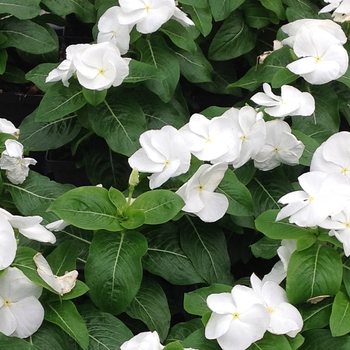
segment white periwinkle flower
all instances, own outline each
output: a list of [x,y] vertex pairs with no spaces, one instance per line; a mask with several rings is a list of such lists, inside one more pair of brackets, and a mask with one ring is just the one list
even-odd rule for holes
[[343,23],[341,22],[349,21],[350,19],[350,0],[325,0],[325,2],[329,4],[322,8],[319,12],[320,13],[324,13],[334,11],[332,15],[334,21]]
[[185,205],[182,210],[196,215],[205,222],[214,222],[223,217],[227,210],[229,205],[227,197],[223,194],[213,192],[222,180],[228,167],[227,163],[218,163],[211,166],[207,164],[202,165],[190,179],[189,181],[182,186],[180,188],[176,193],[182,197],[185,202]]
[[285,122],[281,120],[274,120],[266,122],[266,140],[264,145],[254,158],[254,165],[259,169],[265,171],[271,170],[283,163],[282,164],[294,165],[299,164],[299,160],[302,155],[304,150],[304,146],[302,142],[297,140],[295,136],[291,132],[290,126]]
[[61,219],[50,223],[45,226],[49,231],[57,232],[61,231],[66,228],[66,227],[70,225],[70,224]]
[[319,13],[326,13],[331,11],[335,9],[339,6],[342,1],[343,0],[325,0],[323,1],[329,4],[327,5],[320,10]]
[[340,174],[336,173],[327,174],[319,171],[312,171],[301,175],[298,179],[300,185],[303,190],[291,192],[280,198],[279,202],[287,205],[281,209],[276,218],[277,221],[289,217],[289,222],[294,223],[301,227],[310,227],[317,226],[329,216],[335,215],[342,211],[345,206],[350,200],[350,187],[346,178]]
[[299,59],[287,65],[287,68],[294,73],[303,77],[308,82],[315,85],[324,84],[337,79],[347,72],[348,64],[348,55],[346,50],[342,45],[342,40],[335,36],[333,27],[328,30],[327,26],[307,25],[302,25],[295,35],[294,39],[293,48],[294,52]]
[[10,182],[14,184],[22,184],[25,180],[28,175],[29,171],[29,165],[34,165],[38,162],[32,158],[23,158],[23,145],[15,140],[9,139],[5,141],[5,145],[6,149],[2,153],[0,159],[0,169],[6,170],[6,174]]
[[44,318],[44,310],[41,304],[38,300],[42,291],[42,287],[35,285],[17,268],[7,268],[0,278],[0,332],[8,336],[22,338],[26,338],[30,336],[38,330],[42,323]]
[[129,163],[132,168],[136,168],[141,172],[153,173],[150,177],[150,188],[153,189],[159,187],[171,177],[175,177],[188,171],[190,164],[191,155],[189,150],[179,131],[171,126],[165,126],[159,130],[150,130],[143,133],[140,137],[140,143],[142,148],[135,152],[129,159]]
[[135,350],[139,349],[146,350],[161,350],[165,347],[160,343],[159,335],[156,331],[152,332],[148,331],[150,332],[143,332],[138,334],[129,340],[125,342],[121,345],[120,350]]
[[187,144],[192,154],[202,161],[213,161],[227,155],[229,151],[233,153],[233,157],[229,156],[229,160],[233,160],[238,156],[239,150],[239,139],[237,134],[234,130],[232,121],[230,119],[223,116],[209,119],[200,114],[193,114],[188,123],[179,130]]
[[[231,108],[225,112],[222,116],[230,119],[233,130],[237,133],[239,140],[239,151],[234,160],[228,161],[233,167],[238,168],[245,164],[249,159],[253,159],[265,143],[266,131],[265,123],[262,112],[257,113],[253,107],[245,106],[240,109],[235,108]],[[215,161],[227,161],[225,158],[220,158]],[[233,149],[233,150],[235,154],[235,149]]]
[[129,48],[130,37],[131,25],[123,25],[119,23],[118,19],[118,15],[122,9],[118,6],[113,6],[106,11],[100,18],[98,22],[98,30],[97,43],[106,42],[110,42],[116,45],[120,51],[121,54],[125,54]]
[[33,258],[34,261],[37,267],[37,271],[40,277],[53,289],[61,296],[70,292],[75,286],[78,275],[78,271],[74,270],[66,273],[62,276],[58,276],[54,275],[49,264],[48,263],[41,253],[37,253]]
[[263,106],[267,106],[264,110],[266,113],[272,116],[282,118],[288,116],[309,116],[314,113],[315,107],[315,101],[313,97],[310,93],[306,92],[302,92],[293,86],[285,85],[281,86],[281,96],[278,96],[273,93],[269,84],[265,83],[264,82],[263,87],[264,93],[260,92],[257,93],[251,97],[251,100],[257,104]]
[[271,281],[263,282],[253,273],[250,279],[253,290],[263,299],[263,302],[270,315],[270,323],[267,329],[270,333],[278,335],[286,334],[291,337],[295,337],[302,329],[303,325],[303,320],[298,310],[292,305],[288,301],[285,290],[276,283]]
[[122,11],[118,15],[119,22],[124,25],[132,25],[136,24],[137,31],[144,34],[152,33],[156,31],[172,17],[184,25],[193,25],[192,21],[188,19],[184,13],[176,7],[174,0],[120,0],[119,3]]
[[61,62],[58,67],[54,69],[50,72],[46,78],[45,82],[47,83],[51,82],[62,81],[63,85],[67,87],[69,86],[69,80],[76,71],[73,61],[74,55],[78,52],[83,50],[90,46],[90,44],[77,44],[75,45],[71,45],[67,47],[66,52],[66,59]]
[[207,324],[205,330],[205,335],[207,339],[216,339],[220,346],[224,350],[245,350],[254,342],[262,338],[270,323],[270,315],[266,308],[262,303],[261,299],[252,289],[245,286],[235,285],[230,293],[210,294],[207,299],[208,308],[213,311]]
[[111,86],[118,87],[129,74],[129,66],[130,58],[122,58],[119,49],[109,41],[96,44],[92,44],[82,50],[78,50],[73,57],[73,63],[76,69],[76,72],[79,83],[84,87],[91,90],[97,90],[99,91],[110,88]]
[[14,126],[14,124],[10,121],[6,119],[2,118],[0,118],[0,133],[4,133],[12,135],[18,138],[20,133],[20,130]]
[[343,131],[332,135],[332,136],[318,147],[314,153],[311,162],[310,171],[321,171],[327,173],[339,173],[345,176],[350,181],[350,132]]

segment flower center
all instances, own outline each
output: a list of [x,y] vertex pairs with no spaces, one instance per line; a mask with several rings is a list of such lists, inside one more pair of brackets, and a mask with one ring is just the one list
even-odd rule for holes
[[348,222],[344,222],[344,224],[346,228],[350,228],[350,223]]
[[149,12],[151,8],[150,5],[146,5],[145,9],[147,13],[148,12]]
[[199,192],[200,191],[203,191],[204,189],[204,185],[200,183],[198,187]]
[[314,201],[314,197],[309,197],[308,200],[308,202],[310,202]]
[[245,135],[243,135],[239,138],[243,141],[246,141],[247,140],[247,136]]
[[166,167],[170,165],[170,161],[168,160],[167,159],[164,163],[165,168]]
[[271,307],[267,307],[267,309],[270,315],[271,314],[272,314],[276,311]]
[[117,35],[117,31],[113,31],[113,35],[111,36],[116,37]]
[[207,143],[211,143],[212,141],[212,139],[211,138],[207,138],[205,142]]
[[106,70],[104,68],[100,68],[98,72],[98,74],[103,75],[105,74]]
[[316,56],[315,59],[316,59],[316,63],[320,63],[318,62],[322,61],[322,57],[318,56]]
[[350,170],[349,169],[345,167],[343,168],[342,168],[341,172],[343,175],[348,174],[346,173]]
[[238,312],[234,312],[232,315],[233,319],[239,319],[239,315],[240,316]]
[[11,305],[11,301],[9,299],[5,299],[4,301],[4,305],[6,306],[10,306]]
[[275,153],[279,153],[279,149],[276,145],[276,148],[275,146],[273,150]]

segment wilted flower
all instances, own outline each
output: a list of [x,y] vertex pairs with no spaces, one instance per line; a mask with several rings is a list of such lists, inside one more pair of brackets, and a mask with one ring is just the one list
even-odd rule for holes
[[291,132],[290,126],[285,122],[281,120],[274,120],[266,122],[266,140],[264,145],[254,158],[254,165],[259,169],[265,171],[271,170],[283,163],[282,164],[294,165],[299,164],[299,160],[302,155],[304,150],[304,146],[302,142],[297,140],[295,136]]
[[153,189],[159,187],[171,177],[175,177],[188,171],[190,164],[191,155],[189,150],[179,131],[171,126],[165,126],[159,130],[150,130],[143,133],[140,137],[140,143],[142,148],[135,152],[129,159],[129,163],[132,168],[136,168],[141,172],[153,173],[150,177],[150,188]]
[[220,346],[224,350],[245,350],[254,342],[262,338],[270,323],[270,315],[266,308],[262,303],[262,299],[250,288],[240,285],[235,285],[230,293],[210,294],[207,299],[208,308],[213,311],[207,324],[205,330],[205,335],[207,339],[216,339]]
[[129,48],[130,37],[131,25],[123,25],[119,23],[118,19],[118,15],[122,9],[118,6],[113,6],[108,9],[100,18],[98,22],[98,30],[97,43],[106,42],[110,42],[117,46],[121,54],[125,54]]
[[10,182],[14,184],[22,184],[25,180],[28,175],[29,171],[29,165],[34,165],[38,162],[32,158],[23,158],[23,145],[16,140],[8,139],[5,143],[6,150],[2,152],[0,159],[0,169],[6,170],[6,174]]
[[295,337],[302,329],[303,325],[303,320],[298,310],[292,305],[288,301],[285,290],[276,283],[271,281],[263,282],[253,273],[250,279],[253,290],[262,298],[264,304],[270,315],[270,323],[267,329],[270,333],[279,335],[286,334],[291,337]]
[[281,96],[278,96],[273,93],[269,84],[265,83],[264,82],[263,87],[264,93],[260,92],[257,93],[251,97],[251,100],[255,102],[256,104],[268,107],[263,110],[269,115],[282,118],[288,116],[294,116],[298,115],[303,116],[309,116],[314,113],[315,107],[315,101],[313,97],[310,93],[306,92],[302,92],[294,87],[287,85],[283,85],[281,88]]
[[226,196],[222,194],[213,192],[217,187],[223,178],[228,167],[227,163],[219,163],[211,166],[207,164],[202,165],[190,179],[189,181],[182,186],[180,188],[176,193],[182,197],[185,202],[185,205],[182,210],[196,215],[205,222],[213,222],[219,220],[226,213],[229,204]]
[[18,268],[7,268],[0,278],[0,332],[8,336],[23,338],[27,338],[37,331],[44,319],[44,310],[41,304],[38,300],[42,292],[42,288],[33,284]]
[[289,217],[289,222],[302,227],[310,227],[317,226],[329,216],[335,215],[342,211],[345,206],[350,200],[350,187],[346,178],[340,174],[336,173],[327,174],[319,171],[312,171],[301,175],[298,179],[300,185],[303,190],[291,192],[280,198],[279,202],[287,205],[281,209],[276,218],[277,221]]
[[41,253],[37,253],[33,259],[37,267],[37,271],[40,277],[53,289],[61,296],[70,292],[75,286],[77,277],[78,277],[78,272],[75,270],[66,273],[62,276],[58,276],[54,275],[47,261]]

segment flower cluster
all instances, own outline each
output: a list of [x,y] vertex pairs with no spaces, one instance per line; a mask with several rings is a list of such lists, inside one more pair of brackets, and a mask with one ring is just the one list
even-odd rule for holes
[[337,22],[345,22],[350,20],[350,1],[348,0],[325,0],[325,2],[329,4],[327,5],[320,10],[319,13],[325,13],[333,11],[332,16],[333,20]]
[[233,349],[238,350],[245,350],[254,342],[262,338],[266,331],[279,335],[285,334],[291,337],[295,337],[301,330],[303,326],[303,320],[298,310],[288,302],[284,289],[274,282],[270,281],[262,282],[254,273],[250,279],[252,288],[240,285],[235,285],[230,293],[210,294],[207,299],[207,304],[212,313],[205,330],[205,336],[209,339],[216,339],[222,349],[227,350]]
[[[132,350],[136,349],[155,350],[162,350],[164,347],[160,342],[159,336],[157,332],[153,331],[154,332],[143,332],[138,334],[129,340],[123,343],[120,348],[122,350]],[[195,350],[197,349],[189,348],[184,348],[184,350]]]
[[[213,165],[203,164],[188,181],[177,192],[185,201],[184,211],[195,214],[207,222],[213,222],[221,218],[225,213],[229,204],[227,198],[222,194],[214,193],[224,176],[229,164],[234,168],[239,168],[253,158],[256,168],[264,171],[268,171],[282,164],[297,165],[305,146],[292,135],[290,126],[283,120],[264,121],[262,112],[257,112],[253,107],[245,106],[240,109],[231,108],[221,115],[210,119],[198,113],[192,115],[188,123],[178,130],[171,126],[165,126],[159,130],[148,130],[140,136],[141,149],[135,152],[129,159],[130,166],[142,172],[153,173],[150,177],[150,188],[154,189],[162,185],[171,178],[186,173],[190,167],[191,154],[202,161],[209,162]],[[306,115],[314,112],[314,101],[311,95],[295,89],[292,93],[300,97],[289,110],[289,114],[284,110],[283,116],[295,113]]]
[[350,216],[350,194],[349,173],[350,169],[349,152],[350,133],[343,131],[333,135],[316,150],[313,156],[310,168],[310,172],[302,174],[298,179],[300,186],[302,190],[292,192],[282,197],[279,202],[287,205],[281,209],[277,216],[276,220],[281,220],[288,217],[290,222],[302,227],[309,227],[318,226],[330,230],[329,234],[336,237],[343,245],[346,256],[350,256],[350,226],[349,222]]
[[281,30],[290,36],[281,42],[290,46],[299,59],[287,65],[287,68],[294,73],[303,77],[307,82],[317,85],[326,83],[339,78],[347,71],[349,58],[346,50],[343,46],[347,40],[346,36],[341,27],[337,24],[330,20],[300,19],[282,26]]

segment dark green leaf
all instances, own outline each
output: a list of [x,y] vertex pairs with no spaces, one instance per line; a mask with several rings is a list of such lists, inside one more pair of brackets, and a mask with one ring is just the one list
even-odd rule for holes
[[251,245],[251,250],[253,254],[256,258],[271,259],[277,254],[277,250],[280,246],[280,241],[275,239],[271,239],[271,238],[265,236],[258,241]]
[[207,3],[204,7],[199,7],[195,5],[189,6],[187,5],[183,6],[183,8],[184,12],[188,13],[195,24],[196,27],[201,33],[204,37],[208,36],[212,29],[212,17],[210,9],[208,5]]
[[176,340],[180,340],[181,341],[188,337],[190,334],[197,330],[202,328],[204,326],[203,325],[200,318],[195,318],[188,321],[178,323],[172,327],[167,338],[166,343],[171,342]]
[[236,9],[242,4],[243,4],[245,0],[209,0],[209,3],[213,17],[215,21],[221,21],[227,18],[231,12],[232,12]]
[[165,79],[166,77],[163,72],[156,67],[156,66],[146,63],[138,61],[134,59],[130,61],[129,68],[129,75],[125,78],[123,82],[126,83],[137,83],[142,81],[151,80],[161,81]]
[[41,90],[45,92],[54,84],[53,82],[49,83],[45,82],[46,78],[50,71],[56,68],[58,64],[54,63],[43,63],[38,65],[34,68],[25,74],[26,79],[32,82]]
[[323,328],[329,325],[329,321],[331,313],[333,301],[333,298],[326,298],[316,304],[307,303],[301,304],[298,308],[302,316],[304,322],[303,329],[305,331],[311,329]]
[[292,348],[289,343],[286,337],[282,335],[275,335],[268,332],[266,332],[263,338],[260,340],[252,344],[248,349],[249,350],[275,350],[279,349],[288,350],[292,350]]
[[283,5],[282,0],[261,0],[261,4],[267,9],[273,11],[277,15],[279,19],[283,19],[282,20],[286,18],[285,13],[285,9]]
[[24,20],[33,18],[39,15],[40,13],[40,8],[37,0],[27,0],[24,2],[21,0],[3,0],[0,4],[0,13],[3,14],[10,14],[18,18],[19,19]]
[[333,303],[332,310],[330,318],[330,329],[334,337],[338,337],[346,334],[350,332],[350,302],[349,298],[346,294],[341,291],[339,291],[336,295]]
[[28,342],[23,339],[18,338],[14,337],[9,337],[1,333],[0,334],[0,339],[1,347],[3,347],[3,349],[7,349],[26,350],[36,350],[40,349],[32,345]]
[[0,75],[1,75],[5,72],[6,68],[7,62],[8,57],[7,50],[3,49],[0,49]]
[[215,340],[210,340],[206,339],[204,332],[204,328],[197,330],[187,337],[182,343],[183,347],[192,347],[193,349],[208,350],[220,350],[221,348]]
[[92,106],[96,106],[103,102],[105,99],[107,95],[107,89],[100,91],[94,90],[90,90],[83,87],[82,92],[83,90],[83,95],[88,103],[92,105]]
[[302,333],[305,338],[305,343],[301,346],[300,350],[324,350],[328,349],[347,350],[350,348],[350,336],[346,335],[341,337],[333,337],[331,333],[328,329],[317,329],[313,330],[309,330]]

